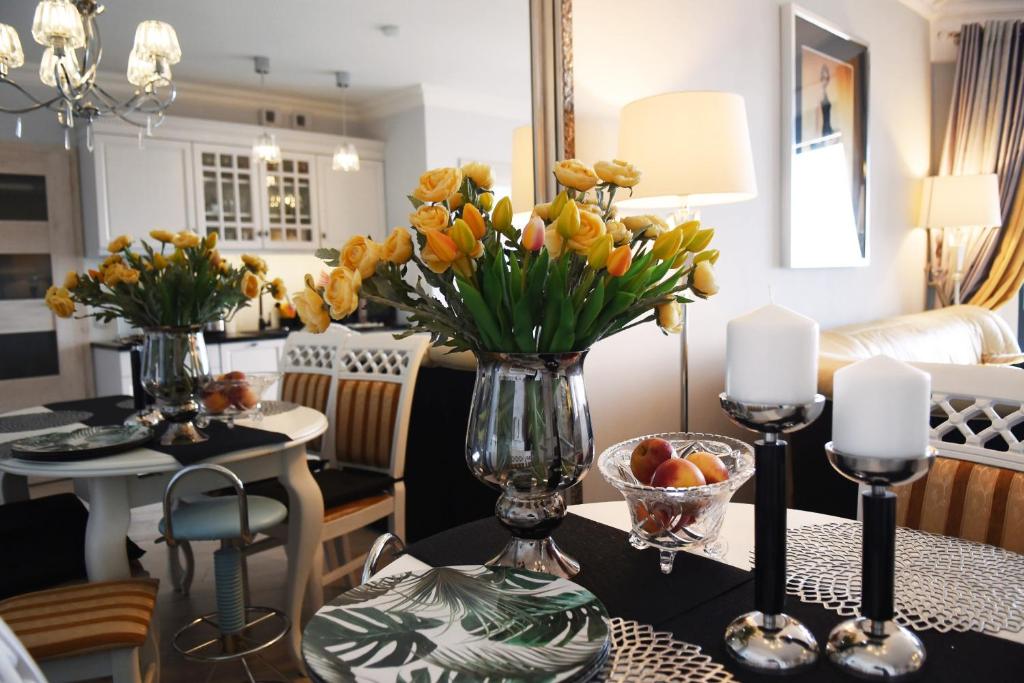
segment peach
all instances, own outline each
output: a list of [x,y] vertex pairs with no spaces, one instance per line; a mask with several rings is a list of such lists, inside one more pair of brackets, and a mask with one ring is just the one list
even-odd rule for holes
[[653,505],[649,511],[643,502],[638,502],[635,509],[636,519],[641,520],[641,528],[646,532],[650,534],[656,534],[662,532],[669,527],[671,520],[671,512],[662,506]]
[[241,371],[231,371],[224,374],[218,379],[236,381],[241,381],[246,379],[245,373]]
[[675,488],[681,488],[706,485],[706,481],[700,469],[692,462],[686,459],[672,458],[661,463],[654,472],[651,481],[651,486],[662,488],[668,487]]
[[631,455],[630,464],[631,471],[640,483],[646,485],[650,484],[654,472],[661,464],[675,456],[675,451],[671,443],[663,439],[657,438],[650,438],[642,441],[636,446]]
[[219,390],[215,390],[208,392],[204,391],[203,400],[204,405],[207,411],[212,414],[218,414],[222,413],[230,406],[231,402],[226,394]]
[[703,475],[708,484],[718,483],[729,479],[729,473],[728,469],[722,460],[717,456],[711,453],[700,451],[695,451],[684,458],[696,465]]
[[240,383],[230,387],[228,394],[231,403],[237,408],[241,410],[245,410],[253,408],[259,403],[260,398],[247,383]]

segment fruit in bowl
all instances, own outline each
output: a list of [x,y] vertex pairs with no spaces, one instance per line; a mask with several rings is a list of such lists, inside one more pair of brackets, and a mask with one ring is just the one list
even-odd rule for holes
[[718,556],[723,549],[717,539],[728,503],[735,491],[754,474],[753,449],[746,443],[724,436],[696,433],[670,433],[635,438],[610,447],[598,458],[598,468],[604,478],[624,496],[631,518],[630,544],[638,548],[659,548],[662,572],[670,573],[676,552],[682,550],[695,550]]
[[206,415],[213,417],[225,417],[229,418],[247,416],[259,417],[262,395],[278,378],[277,373],[246,373],[239,371],[232,371],[217,376],[202,388],[201,397]]

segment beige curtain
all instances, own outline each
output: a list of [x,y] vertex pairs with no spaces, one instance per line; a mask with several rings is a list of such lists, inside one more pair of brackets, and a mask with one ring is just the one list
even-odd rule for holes
[[[1017,205],[1024,193],[1020,192],[1024,159],[1024,21],[995,21],[984,24],[970,24],[962,26],[951,104],[939,172],[943,175],[999,174],[1003,226],[984,229],[961,230],[958,234],[949,229],[934,231],[930,257],[937,273],[951,272],[945,247],[955,239],[963,245],[965,273],[961,288],[962,300],[994,308],[1009,300],[1020,289],[1024,240],[1021,210]],[[952,282],[947,279],[936,287],[938,303],[947,306],[952,300]]]

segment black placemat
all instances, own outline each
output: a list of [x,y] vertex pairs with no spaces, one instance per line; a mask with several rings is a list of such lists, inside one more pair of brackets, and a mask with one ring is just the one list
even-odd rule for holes
[[[164,446],[159,443],[159,437],[164,427],[158,427],[156,437],[145,446],[149,449],[169,454],[185,466],[229,452],[287,442],[291,440],[286,434],[238,425],[230,428],[223,423],[215,421],[201,431],[209,437],[205,442],[181,446]],[[126,396],[111,396],[48,404],[44,407],[52,410],[80,410],[92,413],[92,417],[83,421],[85,425],[94,426],[120,424],[135,411],[122,405]]]
[[[672,574],[665,575],[660,570],[657,550],[652,549],[639,551],[629,546],[624,532],[570,513],[555,532],[554,537],[563,549],[581,562],[582,572],[572,580],[590,590],[602,600],[611,615],[646,623],[654,624],[690,609],[750,579],[749,573],[710,559],[689,553],[678,553]],[[497,554],[508,540],[509,534],[493,516],[433,536],[409,547],[410,554],[433,566],[468,564],[482,564]]]

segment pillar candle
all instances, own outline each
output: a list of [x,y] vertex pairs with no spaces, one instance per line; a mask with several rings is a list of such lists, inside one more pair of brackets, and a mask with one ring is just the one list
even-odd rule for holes
[[842,368],[835,373],[833,385],[833,446],[837,451],[850,455],[872,457],[921,457],[928,448],[931,380],[928,374],[905,363],[886,356],[877,356]]
[[816,394],[819,333],[818,324],[813,320],[781,306],[770,304],[730,321],[727,326],[727,344],[726,393],[729,398],[747,403],[778,405],[799,405],[811,402]]

